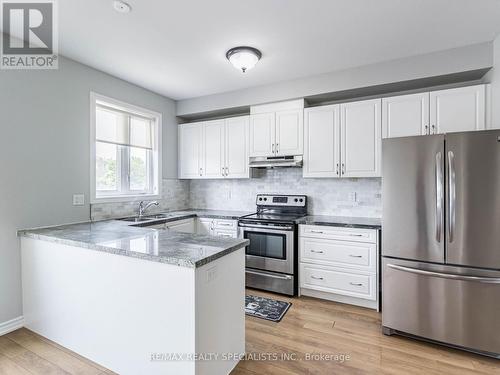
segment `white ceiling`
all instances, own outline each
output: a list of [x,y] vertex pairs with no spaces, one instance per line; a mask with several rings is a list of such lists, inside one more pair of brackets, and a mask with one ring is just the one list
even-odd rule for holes
[[[500,1],[494,0],[128,0],[133,10],[128,14],[120,14],[113,9],[111,0],[63,0],[59,2],[59,34],[61,54],[174,99],[183,99],[255,86],[398,58],[492,40],[500,31]],[[225,50],[238,45],[249,45],[260,49],[264,56],[257,66],[246,74],[240,73],[225,60]]]

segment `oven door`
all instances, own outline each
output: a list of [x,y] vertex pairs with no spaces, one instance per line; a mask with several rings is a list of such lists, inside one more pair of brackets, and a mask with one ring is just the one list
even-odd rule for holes
[[271,225],[245,224],[240,223],[242,237],[249,240],[250,244],[246,248],[246,267],[289,274],[294,274],[294,230],[293,226],[280,227]]

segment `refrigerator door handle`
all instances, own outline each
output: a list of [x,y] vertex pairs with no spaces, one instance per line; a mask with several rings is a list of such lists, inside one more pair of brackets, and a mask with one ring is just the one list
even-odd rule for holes
[[500,278],[475,276],[455,274],[437,272],[433,271],[424,270],[408,267],[392,264],[387,264],[388,267],[397,270],[422,275],[447,279],[451,279],[461,281],[470,281],[482,283],[493,284],[500,284]]
[[455,226],[456,220],[456,184],[455,161],[455,157],[453,151],[448,151],[448,165],[449,169],[448,176],[448,197],[449,211],[448,226],[449,242],[452,243],[454,239]]
[[435,168],[436,192],[436,201],[435,224],[435,235],[437,243],[441,242],[443,222],[443,172],[442,153],[438,152],[435,157]]

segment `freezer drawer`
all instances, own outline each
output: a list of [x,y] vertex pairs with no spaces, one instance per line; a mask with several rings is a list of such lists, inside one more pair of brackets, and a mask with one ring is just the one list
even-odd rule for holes
[[500,276],[500,272],[496,272],[460,267],[455,267],[400,260],[389,258],[383,258],[382,309],[382,321],[384,328],[398,331],[409,334],[476,351],[489,353],[494,355],[500,353]]

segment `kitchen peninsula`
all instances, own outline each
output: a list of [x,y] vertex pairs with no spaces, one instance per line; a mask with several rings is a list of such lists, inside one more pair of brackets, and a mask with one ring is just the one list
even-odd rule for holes
[[[181,233],[134,226],[128,221],[108,220],[21,231],[22,269],[24,314],[26,327],[120,374],[229,374],[238,361],[238,357],[222,358],[227,353],[245,353],[244,288],[244,247],[248,244],[248,240]],[[194,354],[218,354],[218,360],[193,361]]]

